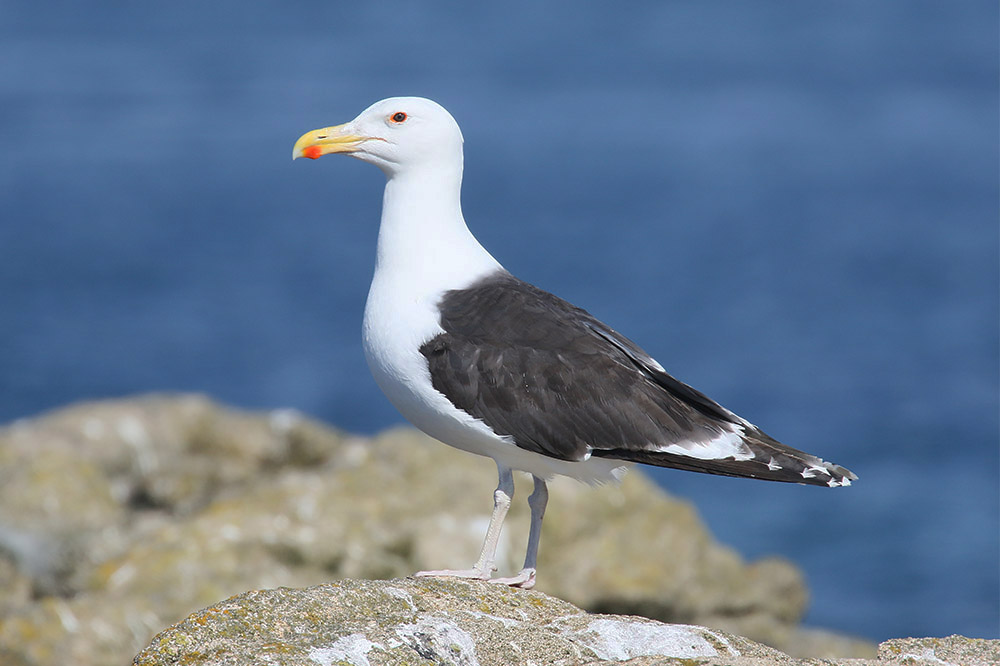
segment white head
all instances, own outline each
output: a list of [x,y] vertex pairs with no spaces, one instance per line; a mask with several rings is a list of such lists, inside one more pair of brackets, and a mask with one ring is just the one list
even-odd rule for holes
[[431,100],[418,97],[395,97],[376,102],[351,121],[342,125],[318,129],[307,133],[298,139],[293,149],[293,158],[304,157],[315,159],[329,153],[344,153],[379,166],[389,178],[406,171],[431,166],[461,169],[463,157],[462,147],[463,139],[459,126],[446,109]]

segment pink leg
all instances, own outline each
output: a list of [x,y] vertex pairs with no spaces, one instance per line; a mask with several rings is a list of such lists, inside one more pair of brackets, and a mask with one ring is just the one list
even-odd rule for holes
[[495,557],[502,526],[511,503],[514,492],[514,484],[512,470],[498,465],[499,482],[494,494],[494,507],[480,556],[471,569],[459,570],[437,570],[416,572],[415,576],[431,576],[454,577],[484,580],[489,580],[496,569],[495,564]]

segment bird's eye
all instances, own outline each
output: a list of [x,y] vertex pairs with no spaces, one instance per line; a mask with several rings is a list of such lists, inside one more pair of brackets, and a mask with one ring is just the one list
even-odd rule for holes
[[393,114],[389,119],[394,123],[403,123],[408,117],[406,113],[400,111]]

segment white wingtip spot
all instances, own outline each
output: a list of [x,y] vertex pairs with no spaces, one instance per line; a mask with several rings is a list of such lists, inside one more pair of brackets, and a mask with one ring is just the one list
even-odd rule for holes
[[[659,447],[660,452],[676,454],[702,460],[716,460],[730,458],[740,461],[750,460],[754,458],[754,454],[738,432],[729,431],[721,433],[711,440],[700,442],[687,441]],[[736,428],[742,429],[736,424]]]
[[804,478],[815,478],[819,474],[825,474],[832,477],[832,475],[826,467],[820,465],[812,464],[801,472],[801,476]]
[[778,464],[772,456],[767,464],[767,466],[770,471],[774,471],[782,469],[781,465]]

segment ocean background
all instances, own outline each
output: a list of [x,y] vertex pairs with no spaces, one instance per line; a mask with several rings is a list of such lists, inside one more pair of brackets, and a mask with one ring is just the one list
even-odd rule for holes
[[718,538],[751,558],[777,553],[804,567],[813,595],[807,623],[874,639],[913,635],[1000,636],[1000,492],[998,488],[998,7],[988,1],[699,2],[445,4],[298,2],[45,3],[0,1],[0,421],[7,422],[74,401],[156,391],[198,391],[246,408],[294,407],[350,431],[372,433],[402,420],[373,384],[361,354],[359,327],[372,265],[384,177],[377,169],[345,158],[290,162],[291,145],[304,131],[349,120],[372,102],[391,95],[426,95],[444,104],[462,125],[466,141],[465,214],[475,234],[510,271],[591,311],[656,355],[667,369],[785,442],[850,467],[861,477],[854,487],[836,491],[654,470],[664,488],[695,503]]

